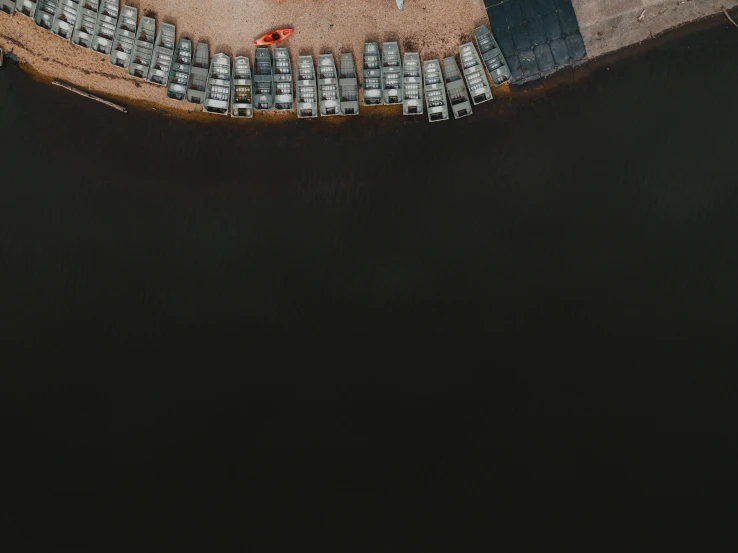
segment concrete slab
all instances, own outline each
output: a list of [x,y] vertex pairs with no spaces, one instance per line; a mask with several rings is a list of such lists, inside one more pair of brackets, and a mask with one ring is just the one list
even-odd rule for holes
[[518,55],[513,55],[507,58],[506,60],[511,73],[512,80],[516,82],[522,80],[523,76],[521,65]]
[[535,5],[537,14],[541,16],[552,13],[556,10],[553,0],[534,0]]
[[506,30],[495,33],[495,37],[502,51],[505,58],[509,58],[515,54],[515,47],[511,32],[509,30]]
[[508,0],[504,2],[503,6],[508,23],[509,27],[513,28],[519,26],[524,22],[523,15],[517,0]]
[[554,62],[559,67],[563,67],[571,63],[571,58],[565,38],[560,38],[555,40],[551,41],[550,45]]
[[524,77],[529,80],[539,77],[540,72],[535,55],[532,49],[518,53]]
[[540,70],[542,74],[546,75],[550,74],[555,70],[556,64],[555,64],[550,46],[548,43],[539,45],[534,48],[534,53]]
[[540,18],[536,17],[527,22],[528,34],[531,42],[534,46],[543,44],[547,42],[548,40],[544,31],[542,22]]
[[553,12],[545,15],[541,19],[545,34],[548,40],[551,41],[562,37],[562,32],[563,34],[557,12]]
[[504,10],[504,8],[501,4],[499,5],[492,6],[487,9],[487,13],[493,33],[497,34],[500,31],[508,29],[507,19]]
[[566,41],[569,52],[573,60],[576,61],[583,60],[586,56],[585,46],[584,45],[583,40],[579,33],[579,32],[566,36]]
[[512,36],[516,51],[519,53],[524,50],[531,49],[531,43],[530,38],[528,34],[526,25],[519,25],[519,26],[512,28],[511,31]]
[[[738,0],[571,0],[576,15],[586,51],[589,58],[596,57],[646,40],[667,30],[720,12],[723,5],[727,10],[738,6]],[[564,22],[562,17],[562,31],[568,35]],[[639,21],[639,17],[643,12],[643,19]]]
[[520,3],[520,5],[524,20],[525,21],[529,22],[539,17],[537,10],[537,6],[534,0],[515,0]]
[[610,18],[641,8],[643,0],[572,0],[572,4],[575,10],[580,27],[585,27],[595,22]]

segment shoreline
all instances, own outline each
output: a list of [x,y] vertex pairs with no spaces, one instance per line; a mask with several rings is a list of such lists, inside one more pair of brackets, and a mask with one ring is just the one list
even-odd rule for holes
[[[283,45],[288,49],[294,66],[298,56],[330,53],[337,59],[340,52],[352,52],[358,73],[361,67],[361,53],[365,41],[397,41],[404,51],[420,51],[425,58],[457,54],[459,45],[472,39],[474,28],[488,20],[482,0],[450,0],[446,3],[423,4],[417,1],[398,11],[394,0],[363,0],[360,4],[349,0],[311,0],[309,7],[296,0],[286,0],[281,5],[273,0],[220,0],[216,3],[197,0],[125,0],[125,4],[138,8],[139,21],[143,14],[155,18],[158,26],[164,23],[175,24],[178,37],[209,44],[211,58],[216,53],[254,57],[253,39],[275,28],[293,27],[296,31]],[[166,88],[129,76],[126,71],[111,65],[107,57],[74,45],[38,27],[26,16],[0,14],[0,44],[14,53],[22,64],[31,66],[39,75],[64,82],[98,95],[113,98],[129,105],[152,105],[180,117],[199,119],[202,107],[166,98]],[[268,112],[257,115],[263,120],[280,121],[294,116],[294,111],[286,114]],[[372,106],[380,114],[393,112]]]
[[[165,88],[133,77],[108,64],[106,57],[62,41],[45,30],[36,27],[30,19],[16,15],[12,19],[23,20],[22,25],[31,27],[30,31],[41,34],[51,43],[72,49],[75,53],[96,60],[106,62],[108,71],[96,71],[83,67],[71,67],[62,61],[31,50],[23,44],[22,36],[17,39],[7,35],[0,25],[0,47],[4,48],[6,53],[15,57],[20,68],[34,79],[51,85],[52,81],[59,80],[127,107],[143,111],[150,110],[166,116],[205,123],[226,122],[247,125],[267,123],[271,124],[289,122],[296,118],[294,110],[286,112],[258,112],[253,119],[240,119],[227,116],[216,116],[203,112],[201,106],[172,100],[165,97]],[[731,25],[723,13],[719,12],[667,29],[647,40],[640,41],[590,59],[586,63],[574,68],[559,71],[546,78],[511,87],[507,84],[492,89],[496,111],[504,111],[506,106],[520,100],[533,100],[587,77],[591,70],[641,54],[672,40],[725,24]],[[386,119],[397,117],[403,118],[397,106],[361,106],[359,117]],[[44,65],[56,65],[77,74],[77,78],[70,79],[38,68],[29,59],[41,59]],[[83,76],[95,75],[104,78],[112,86],[96,87],[85,83]],[[322,117],[317,119],[337,126],[354,117]],[[160,97],[143,98],[141,94],[130,93],[131,89],[155,93],[160,91]],[[115,84],[125,83],[125,89],[117,92],[111,90]]]
[[736,13],[738,6],[738,0],[572,0],[582,36],[588,55],[593,58],[619,51],[624,48],[650,40],[664,33],[715,15],[725,16],[721,13],[723,8]]

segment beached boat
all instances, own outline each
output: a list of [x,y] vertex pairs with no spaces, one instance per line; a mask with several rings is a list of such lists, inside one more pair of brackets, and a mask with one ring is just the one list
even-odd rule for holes
[[77,20],[80,6],[79,0],[60,0],[58,4],[54,20],[52,24],[52,33],[66,40],[70,40]]
[[255,109],[262,111],[271,110],[273,103],[274,86],[272,74],[273,69],[271,59],[270,50],[267,48],[257,48],[255,53],[254,70],[254,85],[256,98]]
[[35,17],[35,13],[37,8],[37,0],[16,0],[16,11],[19,13],[32,19]]
[[166,23],[161,23],[155,43],[152,61],[148,76],[148,81],[163,86],[167,85],[169,74],[172,64],[176,38],[176,30],[174,25]]
[[289,37],[294,31],[293,29],[289,28],[279,29],[272,32],[266,34],[258,38],[253,41],[253,45],[262,46],[268,46],[279,42]]
[[382,86],[383,100],[385,104],[397,104],[401,102],[403,97],[402,84],[402,66],[399,47],[396,42],[385,42],[382,47]]
[[359,111],[358,92],[358,80],[352,53],[342,53],[340,56],[339,66],[340,76],[339,74],[340,105],[341,115],[358,115]]
[[363,66],[362,74],[363,106],[382,105],[382,68],[378,43],[365,43],[363,49],[362,68]]
[[15,12],[16,8],[16,0],[0,0],[0,11],[12,16]]
[[131,61],[128,72],[130,76],[136,77],[142,79],[146,79],[150,69],[153,56],[153,51],[156,33],[156,22],[153,18],[144,16],[139,24],[131,56]]
[[482,60],[489,73],[494,85],[498,86],[510,80],[511,74],[509,67],[499,46],[491,32],[485,25],[476,28],[474,32],[478,47],[481,53]]
[[50,31],[56,14],[56,10],[58,6],[58,0],[39,0],[34,19],[36,25]]
[[249,57],[239,56],[235,58],[233,67],[231,116],[237,118],[249,118],[253,117],[253,103],[252,94],[253,90],[251,68]]
[[294,103],[291,60],[287,48],[275,48],[274,53],[274,70],[273,74],[275,89],[275,98],[274,103],[275,109],[281,111],[294,109]]
[[423,67],[425,91],[425,96],[428,114],[428,118],[430,122],[449,120],[447,99],[439,60],[426,60]]
[[455,57],[448,57],[444,59],[444,68],[446,88],[451,106],[453,114],[456,119],[470,115],[473,113],[471,104],[464,81],[456,61]]
[[196,46],[194,59],[191,65],[187,93],[187,101],[194,104],[203,104],[205,97],[205,92],[210,64],[209,47],[207,43],[199,42]]
[[116,66],[128,69],[130,64],[132,51],[136,35],[137,15],[137,9],[126,5],[121,10],[113,40],[110,58],[110,63]]
[[491,89],[485,71],[475,47],[472,43],[468,43],[460,45],[460,54],[462,70],[470,93],[473,104],[476,105],[491,100],[492,96]]
[[408,115],[423,114],[423,87],[420,57],[418,53],[409,52],[404,54],[403,67],[403,79],[402,83],[403,97],[403,114]]
[[96,0],[84,0],[81,4],[73,30],[71,40],[72,44],[86,48],[91,48],[96,23],[98,18],[99,2]]
[[186,97],[189,80],[192,61],[192,43],[190,39],[183,38],[178,41],[168,81],[167,97],[174,100],[184,101]]
[[[98,17],[95,26],[91,49],[108,57],[112,51],[112,47],[117,27],[119,11],[119,6],[117,0],[101,0],[98,12]],[[135,32],[135,23],[132,31]]]
[[297,80],[296,84],[297,106],[297,114],[298,118],[311,118],[318,117],[318,106],[316,77],[313,59],[313,56],[299,56],[297,63]]
[[321,54],[318,58],[318,84],[320,103],[320,112],[322,116],[327,116],[340,115],[340,102],[338,82],[338,77],[334,58],[332,54]]
[[231,63],[230,56],[222,53],[214,54],[211,64],[205,94],[205,98],[203,106],[204,111],[210,113],[223,115],[227,115],[229,111],[229,107],[231,90]]

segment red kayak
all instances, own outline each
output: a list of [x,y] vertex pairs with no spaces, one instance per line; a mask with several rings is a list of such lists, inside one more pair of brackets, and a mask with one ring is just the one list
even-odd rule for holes
[[292,34],[294,30],[290,28],[285,29],[280,29],[267,34],[253,41],[253,44],[256,45],[261,46],[273,44],[281,41],[287,38]]

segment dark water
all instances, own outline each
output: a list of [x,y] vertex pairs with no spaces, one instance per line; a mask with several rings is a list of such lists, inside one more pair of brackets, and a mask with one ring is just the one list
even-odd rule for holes
[[732,517],[722,501],[733,502],[737,461],[735,344],[738,312],[738,147],[738,31],[725,25],[659,43],[631,58],[598,63],[586,74],[540,96],[524,91],[478,108],[472,118],[435,125],[366,115],[336,124],[322,122],[197,124],[133,110],[127,117],[34,82],[13,66],[0,71],[0,328],[4,462],[0,523],[7,551],[156,551],[191,548],[203,551],[284,551],[298,548],[331,551],[457,551],[492,547],[503,540],[576,543],[596,535],[590,550],[639,530],[659,544],[665,536],[682,541],[699,514],[712,526],[698,537],[704,547]]

